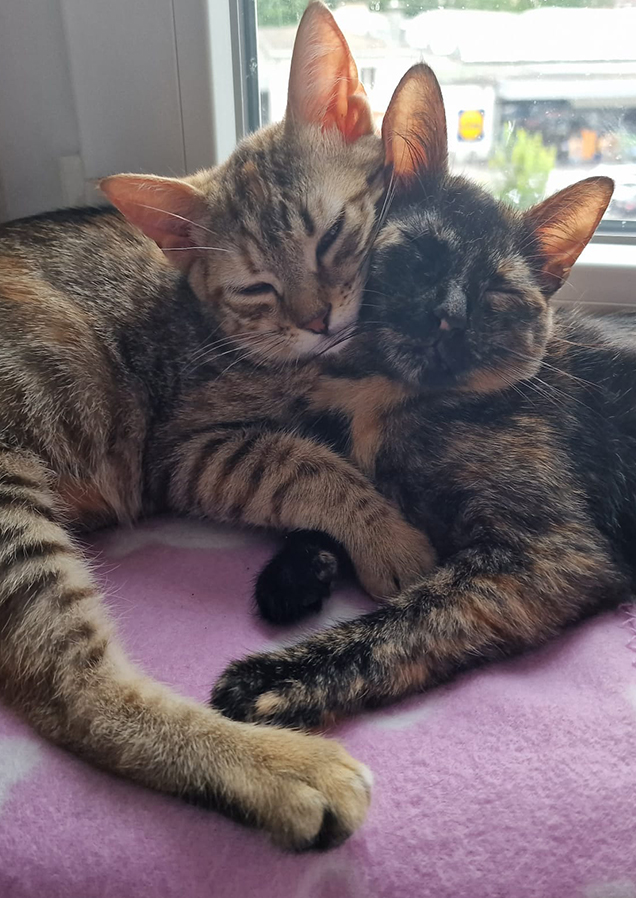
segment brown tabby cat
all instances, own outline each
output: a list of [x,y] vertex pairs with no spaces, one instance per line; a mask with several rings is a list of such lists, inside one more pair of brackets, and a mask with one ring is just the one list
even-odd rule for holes
[[[550,301],[593,233],[611,198],[613,184],[608,178],[591,178],[565,189],[525,213],[511,210],[471,183],[448,173],[445,114],[438,83],[429,67],[417,66],[404,76],[382,126],[394,200],[376,244],[357,338],[331,362],[311,399],[342,414],[340,438],[351,457],[415,524],[430,534],[441,565],[385,607],[271,654],[257,655],[230,666],[215,688],[213,703],[234,718],[310,727],[433,686],[473,666],[538,646],[574,622],[631,598],[636,582],[636,316],[594,320],[552,310]],[[294,591],[294,575],[327,569],[328,546],[313,534],[295,539],[275,562],[266,585]],[[324,576],[313,595],[325,589]]]
[[428,543],[356,469],[326,447],[298,435],[297,420],[316,369],[314,358],[337,347],[356,318],[382,177],[381,147],[347,45],[325,6],[311,4],[300,26],[293,58],[287,119],[247,139],[224,165],[183,180],[125,175],[106,179],[102,187],[131,223],[111,209],[58,212],[8,224],[0,235],[0,692],[45,736],[101,766],[157,789],[180,795],[267,829],[279,843],[298,849],[339,843],[363,821],[369,800],[369,773],[335,743],[278,729],[237,724],[141,675],[119,647],[96,585],[70,530],[124,521],[163,509],[229,521],[285,528],[314,527],[327,531],[345,544],[367,589],[389,594],[432,563]]

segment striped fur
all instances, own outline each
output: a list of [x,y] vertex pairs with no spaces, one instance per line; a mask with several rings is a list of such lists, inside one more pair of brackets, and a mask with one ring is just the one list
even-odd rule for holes
[[[238,462],[255,441],[243,423],[253,418],[267,441],[268,428],[277,424],[266,412],[273,392],[279,395],[284,376],[276,370],[273,383],[261,388],[269,374],[234,351],[231,380],[224,380],[227,346],[197,368],[191,361],[215,325],[189,288],[152,244],[114,212],[90,210],[59,214],[6,226],[0,234],[0,692],[40,733],[104,768],[267,829],[281,845],[296,848],[337,844],[363,821],[368,803],[368,773],[336,744],[275,729],[236,724],[148,679],[123,655],[92,576],[72,533],[107,523],[128,522],[155,510],[173,508],[200,515],[270,524],[276,508],[284,526],[294,520],[291,508],[304,476],[297,470],[311,450],[294,434],[282,438],[291,460],[279,479],[252,466],[253,509],[245,516],[240,506],[243,484]],[[356,471],[321,448],[325,469],[340,468],[342,477],[357,481],[359,496],[371,495],[364,516],[377,528],[386,505]],[[394,560],[387,558],[385,568],[369,559],[364,572],[370,583],[385,584],[395,576]],[[396,528],[414,548],[419,539],[390,506]],[[273,418],[283,421],[294,402],[279,402]],[[339,525],[360,512],[347,500]],[[313,470],[306,478],[321,484],[326,472]],[[230,473],[229,456],[234,456],[235,476]]]
[[[350,85],[354,113],[330,128],[295,117],[249,138],[223,166],[185,181],[136,177],[110,180],[105,188],[143,224],[162,249],[114,210],[60,211],[0,228],[0,694],[46,736],[106,769],[267,829],[278,842],[292,848],[327,847],[345,839],[364,819],[369,801],[369,773],[334,743],[282,730],[232,722],[148,679],[125,658],[102,604],[100,594],[72,534],[164,510],[268,527],[323,529],[345,545],[366,588],[380,595],[395,593],[433,565],[430,545],[353,465],[311,436],[319,413],[309,408],[320,356],[336,348],[357,316],[381,179],[381,143],[366,131],[364,107],[346,45],[325,6],[311,4],[308,22],[329,35],[335,49],[324,56],[326,67],[343,58],[332,74],[338,91]],[[156,205],[193,202],[193,216]],[[244,288],[266,281],[273,288],[258,296]],[[318,62],[309,90],[322,89]]]

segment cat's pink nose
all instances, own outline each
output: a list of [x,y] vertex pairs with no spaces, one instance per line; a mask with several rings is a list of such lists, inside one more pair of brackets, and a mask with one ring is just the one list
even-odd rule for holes
[[302,324],[302,328],[317,334],[328,334],[329,322],[331,310],[331,306],[329,303],[320,314],[312,319]]

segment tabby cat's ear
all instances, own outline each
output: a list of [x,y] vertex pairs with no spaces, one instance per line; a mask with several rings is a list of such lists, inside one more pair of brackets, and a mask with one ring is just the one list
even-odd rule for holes
[[313,2],[308,5],[299,24],[292,56],[286,117],[287,126],[292,128],[299,123],[320,125],[324,130],[337,129],[349,144],[363,136],[374,132],[371,110],[354,61],[346,41],[332,14],[322,2]]
[[144,175],[122,174],[104,178],[99,185],[112,204],[117,207],[128,220],[156,242],[175,266],[186,271],[192,261],[193,253],[189,251],[201,243],[195,234],[198,224],[205,216],[207,207],[204,196],[195,188],[183,180]]
[[445,110],[440,87],[433,70],[427,64],[417,64],[409,69],[398,84],[383,120],[382,131],[387,166],[391,166],[394,177],[407,183],[418,174],[444,175],[447,170],[447,135]]
[[567,278],[574,263],[594,233],[611,199],[614,187],[614,181],[607,177],[598,176],[586,179],[565,188],[523,214],[538,239],[540,272],[544,287],[550,293],[555,292]]

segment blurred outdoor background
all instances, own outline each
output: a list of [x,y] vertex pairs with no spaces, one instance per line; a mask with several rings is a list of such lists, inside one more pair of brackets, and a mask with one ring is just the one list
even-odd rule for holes
[[[524,208],[559,188],[591,174],[609,174],[618,185],[606,219],[636,222],[636,0],[467,0],[439,5],[433,0],[379,0],[352,4],[327,0],[350,45],[379,126],[397,82],[409,66],[421,60],[431,64],[441,83],[446,106],[452,166],[457,170],[478,179],[498,196]],[[307,0],[257,0],[260,101],[263,125],[284,115],[291,54],[296,27]]]

